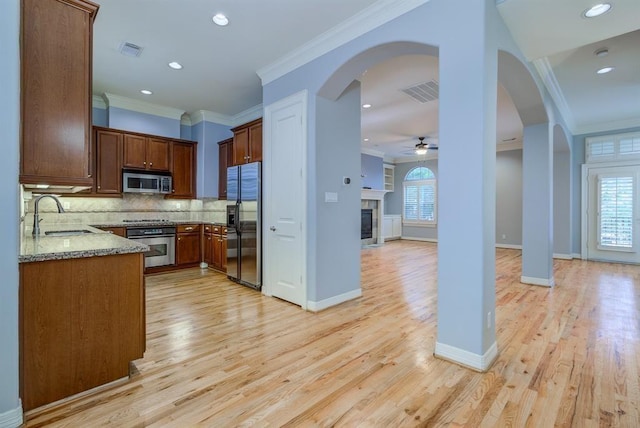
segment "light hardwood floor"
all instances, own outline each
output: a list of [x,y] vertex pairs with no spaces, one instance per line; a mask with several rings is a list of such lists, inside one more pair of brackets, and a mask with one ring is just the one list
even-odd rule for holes
[[128,383],[31,415],[27,426],[117,427],[264,426],[291,426],[398,427],[402,426],[543,427],[640,426],[640,266],[555,260],[555,289],[519,284],[521,258],[518,250],[497,250],[496,320],[499,357],[488,373],[481,374],[433,357],[436,328],[436,244],[398,241],[362,251],[362,279],[363,297],[319,313],[306,312],[290,304],[227,281],[223,275],[194,269],[147,278],[147,351],[144,358],[135,362],[138,371]]

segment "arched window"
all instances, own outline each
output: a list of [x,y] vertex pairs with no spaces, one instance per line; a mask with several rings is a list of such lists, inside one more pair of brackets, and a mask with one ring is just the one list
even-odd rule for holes
[[437,217],[437,190],[435,174],[429,168],[423,167],[417,167],[410,170],[406,175],[403,184],[403,224],[416,225],[435,226]]

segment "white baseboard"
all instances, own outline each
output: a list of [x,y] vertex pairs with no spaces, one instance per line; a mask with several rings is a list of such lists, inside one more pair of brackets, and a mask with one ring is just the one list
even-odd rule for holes
[[438,342],[437,341],[434,354],[435,356],[482,372],[486,372],[494,362],[498,355],[497,343],[494,342],[484,355],[477,354],[458,348]]
[[552,287],[555,285],[554,278],[539,278],[533,277],[521,276],[521,278],[520,282],[527,284],[542,286],[548,287]]
[[573,255],[572,255],[574,259],[582,259],[582,255],[579,253],[573,253]]
[[23,412],[21,402],[21,400],[19,400],[17,408],[10,410],[0,414],[0,428],[15,428],[21,426],[23,423]]
[[349,292],[316,302],[312,301],[307,301],[307,309],[313,312],[317,312],[353,299],[358,298],[362,296],[362,289],[357,289]]
[[510,244],[508,244],[496,243],[496,248],[515,249],[522,250],[522,245]]
[[437,238],[424,238],[416,237],[404,236],[404,235],[399,239],[405,240],[416,241],[426,242],[430,242],[437,243],[438,242]]
[[566,254],[558,253],[554,253],[553,256],[554,260],[555,259],[572,260],[574,258],[572,254]]

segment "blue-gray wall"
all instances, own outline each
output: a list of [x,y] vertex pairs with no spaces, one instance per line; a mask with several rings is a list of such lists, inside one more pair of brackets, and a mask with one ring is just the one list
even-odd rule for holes
[[188,125],[181,124],[180,127],[180,138],[186,140],[192,140],[192,126]]
[[19,206],[18,181],[19,169],[20,79],[19,56],[19,12],[20,2],[16,0],[7,0],[2,2],[2,12],[0,16],[0,55],[3,59],[3,65],[0,69],[0,81],[3,85],[0,100],[0,139],[4,153],[0,158],[0,175],[3,184],[0,188],[0,198],[3,202],[3,207],[0,211],[0,221],[4,226],[0,243],[0,270],[2,277],[0,284],[0,414],[5,416],[5,424],[12,419],[17,427],[21,420],[18,383],[18,291],[19,285],[18,264],[19,242],[18,238],[19,224]]
[[201,121],[191,127],[191,136],[193,140],[198,142],[197,183],[198,198],[205,198],[218,197],[218,171],[219,153],[218,142],[233,136],[229,126],[205,121]]
[[94,126],[109,127],[108,114],[108,110],[100,108],[93,107],[92,112],[92,122]]
[[114,107],[108,107],[108,123],[110,128],[125,130],[173,138],[180,138],[181,134],[181,124],[179,119],[173,119],[135,111]]
[[572,206],[573,219],[572,226],[573,230],[572,237],[573,254],[581,254],[581,202],[582,186],[581,175],[582,165],[585,161],[585,150],[586,138],[604,135],[608,135],[631,132],[640,132],[640,127],[635,127],[610,131],[586,134],[575,135],[573,138],[572,149],[572,171],[573,177]]
[[367,187],[378,190],[384,190],[384,181],[383,158],[361,153],[361,175],[365,175],[362,178],[362,187]]

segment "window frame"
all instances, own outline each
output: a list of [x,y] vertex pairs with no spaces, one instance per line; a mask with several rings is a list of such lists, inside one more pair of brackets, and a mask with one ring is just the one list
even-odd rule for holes
[[[437,187],[437,179],[435,173],[430,168],[422,166],[417,166],[408,171],[403,182],[402,216],[402,224],[405,225],[415,227],[437,227],[438,192]],[[433,189],[433,220],[420,220],[420,188],[426,186],[431,186]],[[417,204],[418,212],[418,219],[406,219],[406,209],[407,187],[416,185],[418,188],[418,200]],[[417,168],[423,168],[430,172],[429,178],[427,178],[416,180],[406,180]]]

